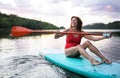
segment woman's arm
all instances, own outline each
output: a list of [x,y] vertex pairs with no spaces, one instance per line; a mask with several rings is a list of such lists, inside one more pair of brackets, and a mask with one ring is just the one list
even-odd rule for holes
[[[104,33],[103,36],[98,36],[88,35],[84,35],[83,37],[90,40],[95,41],[97,41],[108,38],[111,38],[112,34],[110,33]],[[107,34],[107,35],[106,36],[106,34]]]
[[[59,30],[57,33],[56,32],[54,38],[57,39],[67,34],[61,34]],[[70,30],[68,29],[67,29],[62,32],[68,32]]]
[[84,35],[83,37],[90,40],[95,41],[100,41],[98,40],[106,39],[106,37],[102,36],[98,36],[96,37],[92,35]]

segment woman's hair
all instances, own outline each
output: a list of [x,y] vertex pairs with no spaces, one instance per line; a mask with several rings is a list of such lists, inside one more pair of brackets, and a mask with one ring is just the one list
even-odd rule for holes
[[[76,18],[78,22],[77,24],[77,28],[80,32],[82,29],[82,21],[79,17],[75,16],[72,16],[71,19],[72,21],[72,18]],[[71,25],[71,27],[72,27],[72,26]]]

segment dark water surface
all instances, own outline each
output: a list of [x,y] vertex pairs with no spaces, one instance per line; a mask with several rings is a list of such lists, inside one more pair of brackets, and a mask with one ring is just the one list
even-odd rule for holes
[[[48,48],[63,49],[64,49],[65,39],[65,37],[63,37],[59,39],[55,40],[53,37],[53,35],[43,35],[41,36],[22,37],[13,39],[7,38],[0,38],[0,78],[85,78],[83,77],[78,75],[62,69],[50,63],[45,60],[44,59],[42,55],[39,55],[40,49]],[[119,62],[120,64],[120,37],[116,36],[114,36],[110,39],[105,39],[100,41],[94,42],[92,41],[93,44],[108,58],[113,61]],[[82,43],[83,42],[87,39],[82,39]],[[94,54],[90,54],[93,56],[96,57]],[[87,52],[88,52],[91,53],[90,52],[87,48]]]

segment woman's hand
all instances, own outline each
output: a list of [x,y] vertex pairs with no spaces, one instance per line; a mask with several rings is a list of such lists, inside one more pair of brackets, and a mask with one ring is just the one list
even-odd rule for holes
[[111,38],[112,37],[112,33],[110,32],[106,33],[103,33],[103,36],[106,38]]
[[[64,33],[60,32],[60,30],[57,30],[54,37],[55,39],[59,39],[58,38],[63,36],[67,34],[62,34]],[[68,32],[69,30],[70,29],[66,29],[62,32]]]
[[60,30],[57,30],[55,34],[60,34]]
[[55,39],[59,38],[60,34],[61,35],[59,30],[57,30],[54,37]]

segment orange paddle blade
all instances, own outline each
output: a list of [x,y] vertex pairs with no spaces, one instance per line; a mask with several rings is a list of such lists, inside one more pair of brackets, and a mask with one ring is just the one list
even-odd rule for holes
[[11,31],[11,35],[14,37],[25,36],[33,32],[33,30],[23,27],[19,26],[13,26]]

